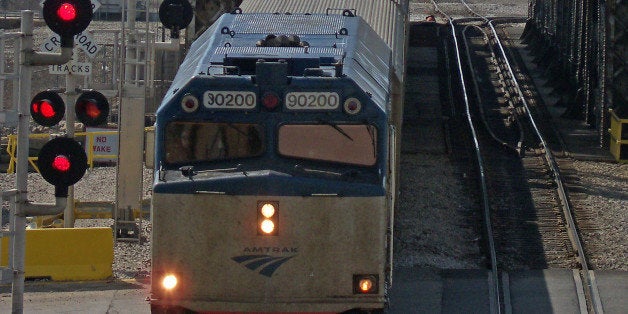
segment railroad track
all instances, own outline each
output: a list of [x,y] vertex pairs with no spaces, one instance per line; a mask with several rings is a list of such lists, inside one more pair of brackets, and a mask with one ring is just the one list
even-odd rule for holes
[[489,176],[489,200],[491,204],[495,238],[500,239],[497,246],[499,267],[507,270],[520,269],[575,268],[578,262],[569,244],[569,231],[563,217],[561,197],[553,178],[561,176],[558,168],[553,169],[545,157],[545,144],[534,122],[526,113],[525,100],[518,96],[517,83],[508,70],[511,66],[501,53],[502,48],[490,28],[467,24],[461,32],[465,45],[466,64],[470,68],[468,76],[475,86],[474,97],[470,97],[475,121],[479,119],[482,123],[478,124],[480,149]]
[[519,269],[538,269],[555,268],[578,269],[585,288],[588,310],[597,313],[602,306],[596,302],[595,290],[590,288],[592,280],[574,217],[574,212],[570,205],[569,194],[558,163],[524,96],[531,94],[531,84],[519,84],[518,79],[526,79],[520,69],[509,62],[508,53],[501,42],[494,22],[473,10],[462,0],[459,6],[464,6],[472,18],[454,19],[440,9],[438,1],[431,1],[437,12],[448,20],[453,33],[462,92],[474,144],[482,196],[487,251],[489,256],[495,294],[492,309],[499,313],[506,308],[502,303],[504,293],[498,279],[500,272]]

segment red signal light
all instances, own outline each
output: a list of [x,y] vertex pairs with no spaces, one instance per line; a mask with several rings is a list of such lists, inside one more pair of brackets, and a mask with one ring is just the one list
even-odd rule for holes
[[39,102],[39,108],[41,112],[42,116],[46,117],[44,118],[49,118],[53,117],[56,113],[51,103],[47,101],[44,100],[44,101]]
[[97,118],[102,113],[100,109],[99,111],[98,105],[93,102],[86,102],[85,108],[85,112],[88,117],[93,118]]
[[38,167],[43,178],[48,182],[56,186],[65,187],[72,185],[79,181],[84,174],[87,168],[87,156],[82,146],[73,139],[62,137],[49,140],[40,150],[37,161]]
[[271,92],[267,92],[263,95],[262,100],[262,105],[269,110],[273,110],[274,109],[278,106],[280,102],[279,98],[275,93]]
[[30,112],[33,119],[36,122],[40,125],[50,127],[60,122],[64,115],[65,111],[65,105],[62,98],[55,92],[49,91],[44,91],[37,94],[31,101]]
[[62,172],[66,172],[70,169],[71,165],[71,163],[68,157],[63,155],[59,155],[54,158],[54,159],[52,163],[52,167],[56,170]]
[[43,4],[43,16],[46,23],[51,30],[64,38],[71,38],[85,30],[90,23],[93,17],[92,5],[90,0],[45,0]]
[[95,91],[87,91],[79,96],[75,105],[75,112],[78,120],[85,124],[87,126],[96,126],[104,124],[106,122],[109,112],[109,104],[107,99],[102,93]]
[[38,113],[45,118],[49,119],[51,118],[56,114],[55,109],[51,101],[50,101],[46,99],[43,100],[34,102],[32,105],[32,109],[34,113]]
[[77,14],[76,9],[73,4],[67,3],[62,3],[57,10],[57,14],[60,19],[67,22],[75,19]]

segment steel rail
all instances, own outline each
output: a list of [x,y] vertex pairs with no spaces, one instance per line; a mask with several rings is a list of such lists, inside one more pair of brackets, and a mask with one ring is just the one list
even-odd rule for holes
[[499,281],[495,243],[490,213],[491,212],[489,203],[487,182],[483,160],[477,132],[474,126],[471,114],[469,97],[464,78],[462,62],[462,58],[460,54],[460,47],[456,33],[455,22],[452,18],[440,9],[434,0],[430,0],[434,6],[436,11],[446,18],[451,29],[456,56],[457,67],[465,104],[465,111],[467,120],[472,136],[477,160],[481,186],[484,217],[491,264],[491,276],[492,288],[489,292],[491,313],[496,313],[500,314],[502,310],[501,287]]
[[563,215],[568,226],[567,232],[572,244],[573,249],[577,252],[577,257],[581,267],[580,275],[588,290],[585,294],[587,301],[594,313],[603,313],[602,305],[596,301],[600,299],[593,296],[597,295],[593,282],[584,251],[583,245],[577,230],[577,226],[575,222],[575,214],[569,202],[569,196],[564,180],[557,162],[554,156],[536,122],[518,82],[498,34],[494,26],[494,21],[483,16],[477,13],[471,9],[465,0],[460,0],[470,12],[484,20],[490,28],[510,76],[512,82],[518,95],[518,97],[525,109],[529,121],[533,127],[534,132],[538,138],[545,154],[545,158],[552,172],[554,180],[557,186],[556,190],[561,200]]
[[489,21],[489,25],[497,43],[503,58],[506,60],[505,64],[509,73],[520,100],[525,109],[529,121],[533,127],[534,132],[538,138],[545,154],[545,158],[552,172],[557,187],[556,189],[562,204],[562,211],[568,226],[567,232],[572,244],[573,248],[577,253],[577,258],[582,269],[581,276],[589,292],[585,294],[589,303],[594,313],[603,313],[602,306],[597,301],[595,289],[593,286],[593,281],[591,277],[582,242],[578,233],[575,221],[575,214],[569,202],[569,196],[564,180],[557,162],[548,144],[538,126],[512,69],[500,39],[493,25],[493,21]]
[[[519,130],[519,137],[515,146],[512,145],[505,140],[499,137],[493,130],[487,120],[486,113],[483,106],[479,105],[478,106],[482,121],[490,136],[498,143],[502,146],[517,153],[520,157],[524,139],[524,133],[520,123],[516,114],[511,114],[513,115]],[[479,29],[486,44],[491,53],[491,57],[495,62],[498,69],[502,69],[499,65],[499,61],[496,56],[491,44],[490,39],[481,27],[474,25],[466,25],[462,33],[465,43],[467,61],[472,72],[476,72],[473,63],[470,49],[470,45],[467,34],[470,29]],[[473,83],[478,105],[483,103],[479,85],[480,85],[475,75],[472,75]]]

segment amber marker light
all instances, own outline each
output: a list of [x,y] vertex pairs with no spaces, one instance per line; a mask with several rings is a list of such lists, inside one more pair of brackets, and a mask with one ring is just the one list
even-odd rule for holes
[[261,201],[257,203],[258,213],[258,234],[263,235],[276,235],[277,218],[278,212],[278,202],[273,202]]
[[378,275],[354,275],[353,281],[354,287],[354,294],[376,294],[378,291]]
[[176,276],[172,274],[167,274],[169,275],[164,276],[162,280],[162,285],[164,289],[170,291],[176,287],[178,282],[177,278]]
[[370,291],[372,289],[373,285],[373,283],[371,279],[369,278],[364,278],[359,281],[359,288],[362,293],[366,293]]

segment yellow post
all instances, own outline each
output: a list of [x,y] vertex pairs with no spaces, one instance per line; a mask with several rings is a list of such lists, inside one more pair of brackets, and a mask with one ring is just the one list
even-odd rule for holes
[[611,127],[609,131],[610,135],[610,151],[617,161],[621,163],[628,163],[628,119],[621,119],[615,114],[613,110],[610,110],[611,122]]

